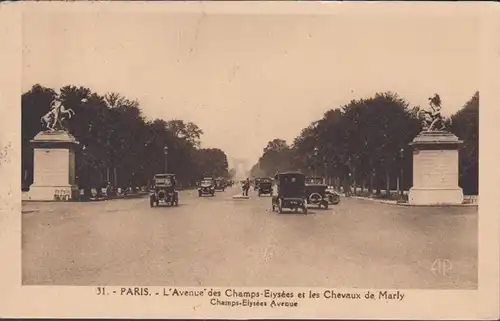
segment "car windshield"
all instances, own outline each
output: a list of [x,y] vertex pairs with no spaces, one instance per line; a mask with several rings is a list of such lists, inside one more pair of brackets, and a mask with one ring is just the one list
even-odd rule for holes
[[282,176],[280,181],[285,184],[295,184],[299,182],[298,177],[294,176]]
[[211,180],[203,180],[202,182],[201,180],[201,185],[204,186],[209,186],[213,183],[212,182]]
[[307,178],[306,181],[307,184],[321,184],[323,183],[323,179],[321,178]]
[[155,184],[158,185],[171,185],[172,183],[171,177],[167,176],[156,176],[155,179]]

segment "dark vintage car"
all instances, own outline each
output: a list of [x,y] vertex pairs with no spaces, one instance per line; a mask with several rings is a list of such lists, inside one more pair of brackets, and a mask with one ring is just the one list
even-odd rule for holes
[[215,181],[214,179],[209,177],[205,177],[198,185],[198,193],[199,197],[206,195],[214,196],[215,194]]
[[332,205],[336,205],[340,203],[340,195],[335,191],[333,187],[328,187],[326,191],[326,195],[328,199],[329,204]]
[[255,178],[253,182],[253,187],[254,191],[257,191],[259,189],[259,185],[261,180],[261,178]]
[[319,177],[307,177],[306,180],[306,193],[309,205],[310,204],[318,205],[318,207],[324,206],[326,210],[329,205],[337,205],[340,201],[340,196],[333,189],[329,189],[327,185],[323,183],[323,178]]
[[176,180],[174,174],[156,174],[153,179],[150,191],[150,207],[157,206],[164,204],[172,206],[178,206],[178,193],[176,189]]
[[226,185],[225,180],[221,178],[217,178],[215,182],[215,190],[218,191],[225,191]]
[[312,205],[317,205],[319,209],[323,206],[326,210],[329,204],[327,194],[326,196],[327,185],[323,183],[323,179],[314,177],[308,177],[305,184],[306,188],[307,202]]
[[264,194],[265,196],[266,194],[270,195],[272,194],[272,190],[273,180],[270,178],[263,178],[259,180],[258,187],[258,195],[259,197]]
[[307,202],[305,198],[305,177],[302,173],[296,172],[283,172],[285,173],[280,173],[275,176],[275,189],[272,196],[272,211],[277,211],[282,214],[284,209],[288,209],[296,211],[300,208],[304,214],[307,214]]

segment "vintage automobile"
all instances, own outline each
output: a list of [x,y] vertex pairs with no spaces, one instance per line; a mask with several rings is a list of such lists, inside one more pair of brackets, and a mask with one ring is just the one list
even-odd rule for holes
[[200,198],[204,195],[216,196],[215,195],[215,180],[210,177],[206,177],[202,180],[201,180],[198,186],[198,194]]
[[305,197],[305,177],[302,173],[296,172],[283,172],[285,173],[280,173],[275,176],[275,183],[272,198],[272,211],[278,211],[278,213],[283,213],[284,208],[296,211],[300,208],[304,214],[307,214],[307,201]]
[[328,199],[329,204],[332,205],[336,205],[340,203],[340,196],[338,192],[332,187],[327,187],[325,193]]
[[258,194],[259,198],[262,194],[267,194],[271,195],[272,193],[272,186],[273,182],[271,178],[261,178],[258,185]]
[[215,190],[218,191],[225,191],[226,185],[225,180],[222,178],[217,178],[215,181]]
[[172,206],[178,206],[178,193],[176,189],[176,183],[175,174],[156,174],[153,179],[152,185],[150,191],[150,206],[152,207],[156,205],[165,204]]
[[254,191],[257,191],[259,188],[259,186],[261,178],[255,178],[253,181],[253,185]]
[[306,177],[306,191],[308,198],[308,203],[318,205],[318,207],[324,206],[326,210],[329,205],[337,205],[340,201],[340,196],[335,190],[331,189],[324,183],[323,178],[319,177]]
[[316,177],[307,177],[305,185],[306,187],[306,192],[308,204],[317,205],[319,209],[323,206],[326,210],[329,204],[328,200],[328,196],[326,195],[327,185],[323,183],[323,179]]

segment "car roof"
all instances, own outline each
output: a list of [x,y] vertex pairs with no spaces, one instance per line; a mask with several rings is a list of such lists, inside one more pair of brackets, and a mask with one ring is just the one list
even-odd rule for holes
[[153,176],[158,177],[166,177],[175,176],[175,174],[168,173],[166,174],[156,174]]
[[288,171],[286,172],[278,173],[277,176],[306,176],[302,173],[297,171]]

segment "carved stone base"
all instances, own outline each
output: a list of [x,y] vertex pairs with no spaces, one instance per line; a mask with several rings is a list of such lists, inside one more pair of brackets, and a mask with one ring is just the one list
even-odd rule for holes
[[30,188],[26,198],[34,201],[68,201],[78,199],[78,191],[75,180],[75,149],[78,143],[73,136],[64,131],[56,131],[54,132],[40,132],[31,142],[34,148],[34,181]]
[[449,188],[445,189],[439,188],[411,188],[409,191],[408,200],[409,204],[416,205],[458,205],[462,204],[464,199],[463,192],[461,188],[457,187],[458,188]]
[[413,187],[409,190],[408,202],[413,205],[455,205],[463,203],[463,194],[462,190],[458,185],[459,170],[458,166],[459,158],[459,146],[462,142],[454,135],[445,131],[432,131],[430,132],[422,132],[416,137],[410,145],[413,147]]
[[37,201],[72,201],[78,199],[79,192],[76,185],[56,186],[42,186],[32,185],[27,195],[26,200]]

